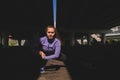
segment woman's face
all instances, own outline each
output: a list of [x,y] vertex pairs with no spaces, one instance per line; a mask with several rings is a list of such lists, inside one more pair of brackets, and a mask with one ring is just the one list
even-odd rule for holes
[[46,31],[48,39],[53,39],[53,38],[55,34],[55,29],[53,28],[47,28],[47,33]]

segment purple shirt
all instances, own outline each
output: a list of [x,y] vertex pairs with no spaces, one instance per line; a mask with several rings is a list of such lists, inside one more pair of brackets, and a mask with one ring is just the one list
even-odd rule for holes
[[48,42],[48,38],[45,36],[40,38],[40,42],[42,46],[42,50],[46,53],[46,57],[44,59],[48,60],[58,58],[61,50],[61,43],[59,39],[55,38],[52,43]]

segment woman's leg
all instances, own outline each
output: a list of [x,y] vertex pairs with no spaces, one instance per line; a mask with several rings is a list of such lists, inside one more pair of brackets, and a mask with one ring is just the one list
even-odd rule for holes
[[41,59],[40,62],[40,73],[44,73],[45,71],[45,67],[47,63],[47,60],[45,60]]

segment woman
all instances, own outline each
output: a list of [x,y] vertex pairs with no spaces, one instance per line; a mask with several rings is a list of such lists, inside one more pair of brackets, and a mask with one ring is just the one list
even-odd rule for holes
[[47,25],[46,31],[46,35],[42,37],[40,37],[39,41],[41,46],[39,50],[39,54],[41,57],[41,64],[40,73],[44,73],[45,71],[45,66],[48,60],[55,59],[59,57],[61,50],[61,41],[57,36],[56,28],[53,26],[49,25],[48,27]]

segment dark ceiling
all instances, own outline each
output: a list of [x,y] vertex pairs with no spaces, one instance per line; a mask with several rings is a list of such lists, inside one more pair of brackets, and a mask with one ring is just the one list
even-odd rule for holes
[[46,0],[48,1],[44,0],[3,0],[1,1],[0,2],[0,31],[15,31],[20,32],[24,31],[22,32],[29,31],[38,31],[43,27],[49,24],[52,24],[53,22],[53,16],[52,12],[53,14],[52,7],[52,0]]
[[75,30],[79,31],[84,30],[103,30],[110,29],[110,28],[120,24],[120,7],[119,0],[66,0],[68,1],[64,0],[58,0],[58,11],[57,18],[58,16],[57,21],[59,29],[60,28],[64,28],[66,30],[71,30],[71,31]]
[[[92,30],[103,30],[108,29],[115,26],[120,24],[120,7],[119,0],[57,0],[57,28],[67,31],[68,30],[77,30],[79,31],[83,30],[87,31]],[[53,24],[52,4],[52,0],[4,0],[0,1],[0,30],[11,31],[9,30],[24,31],[29,31],[33,30],[38,31],[45,26],[49,24]]]

